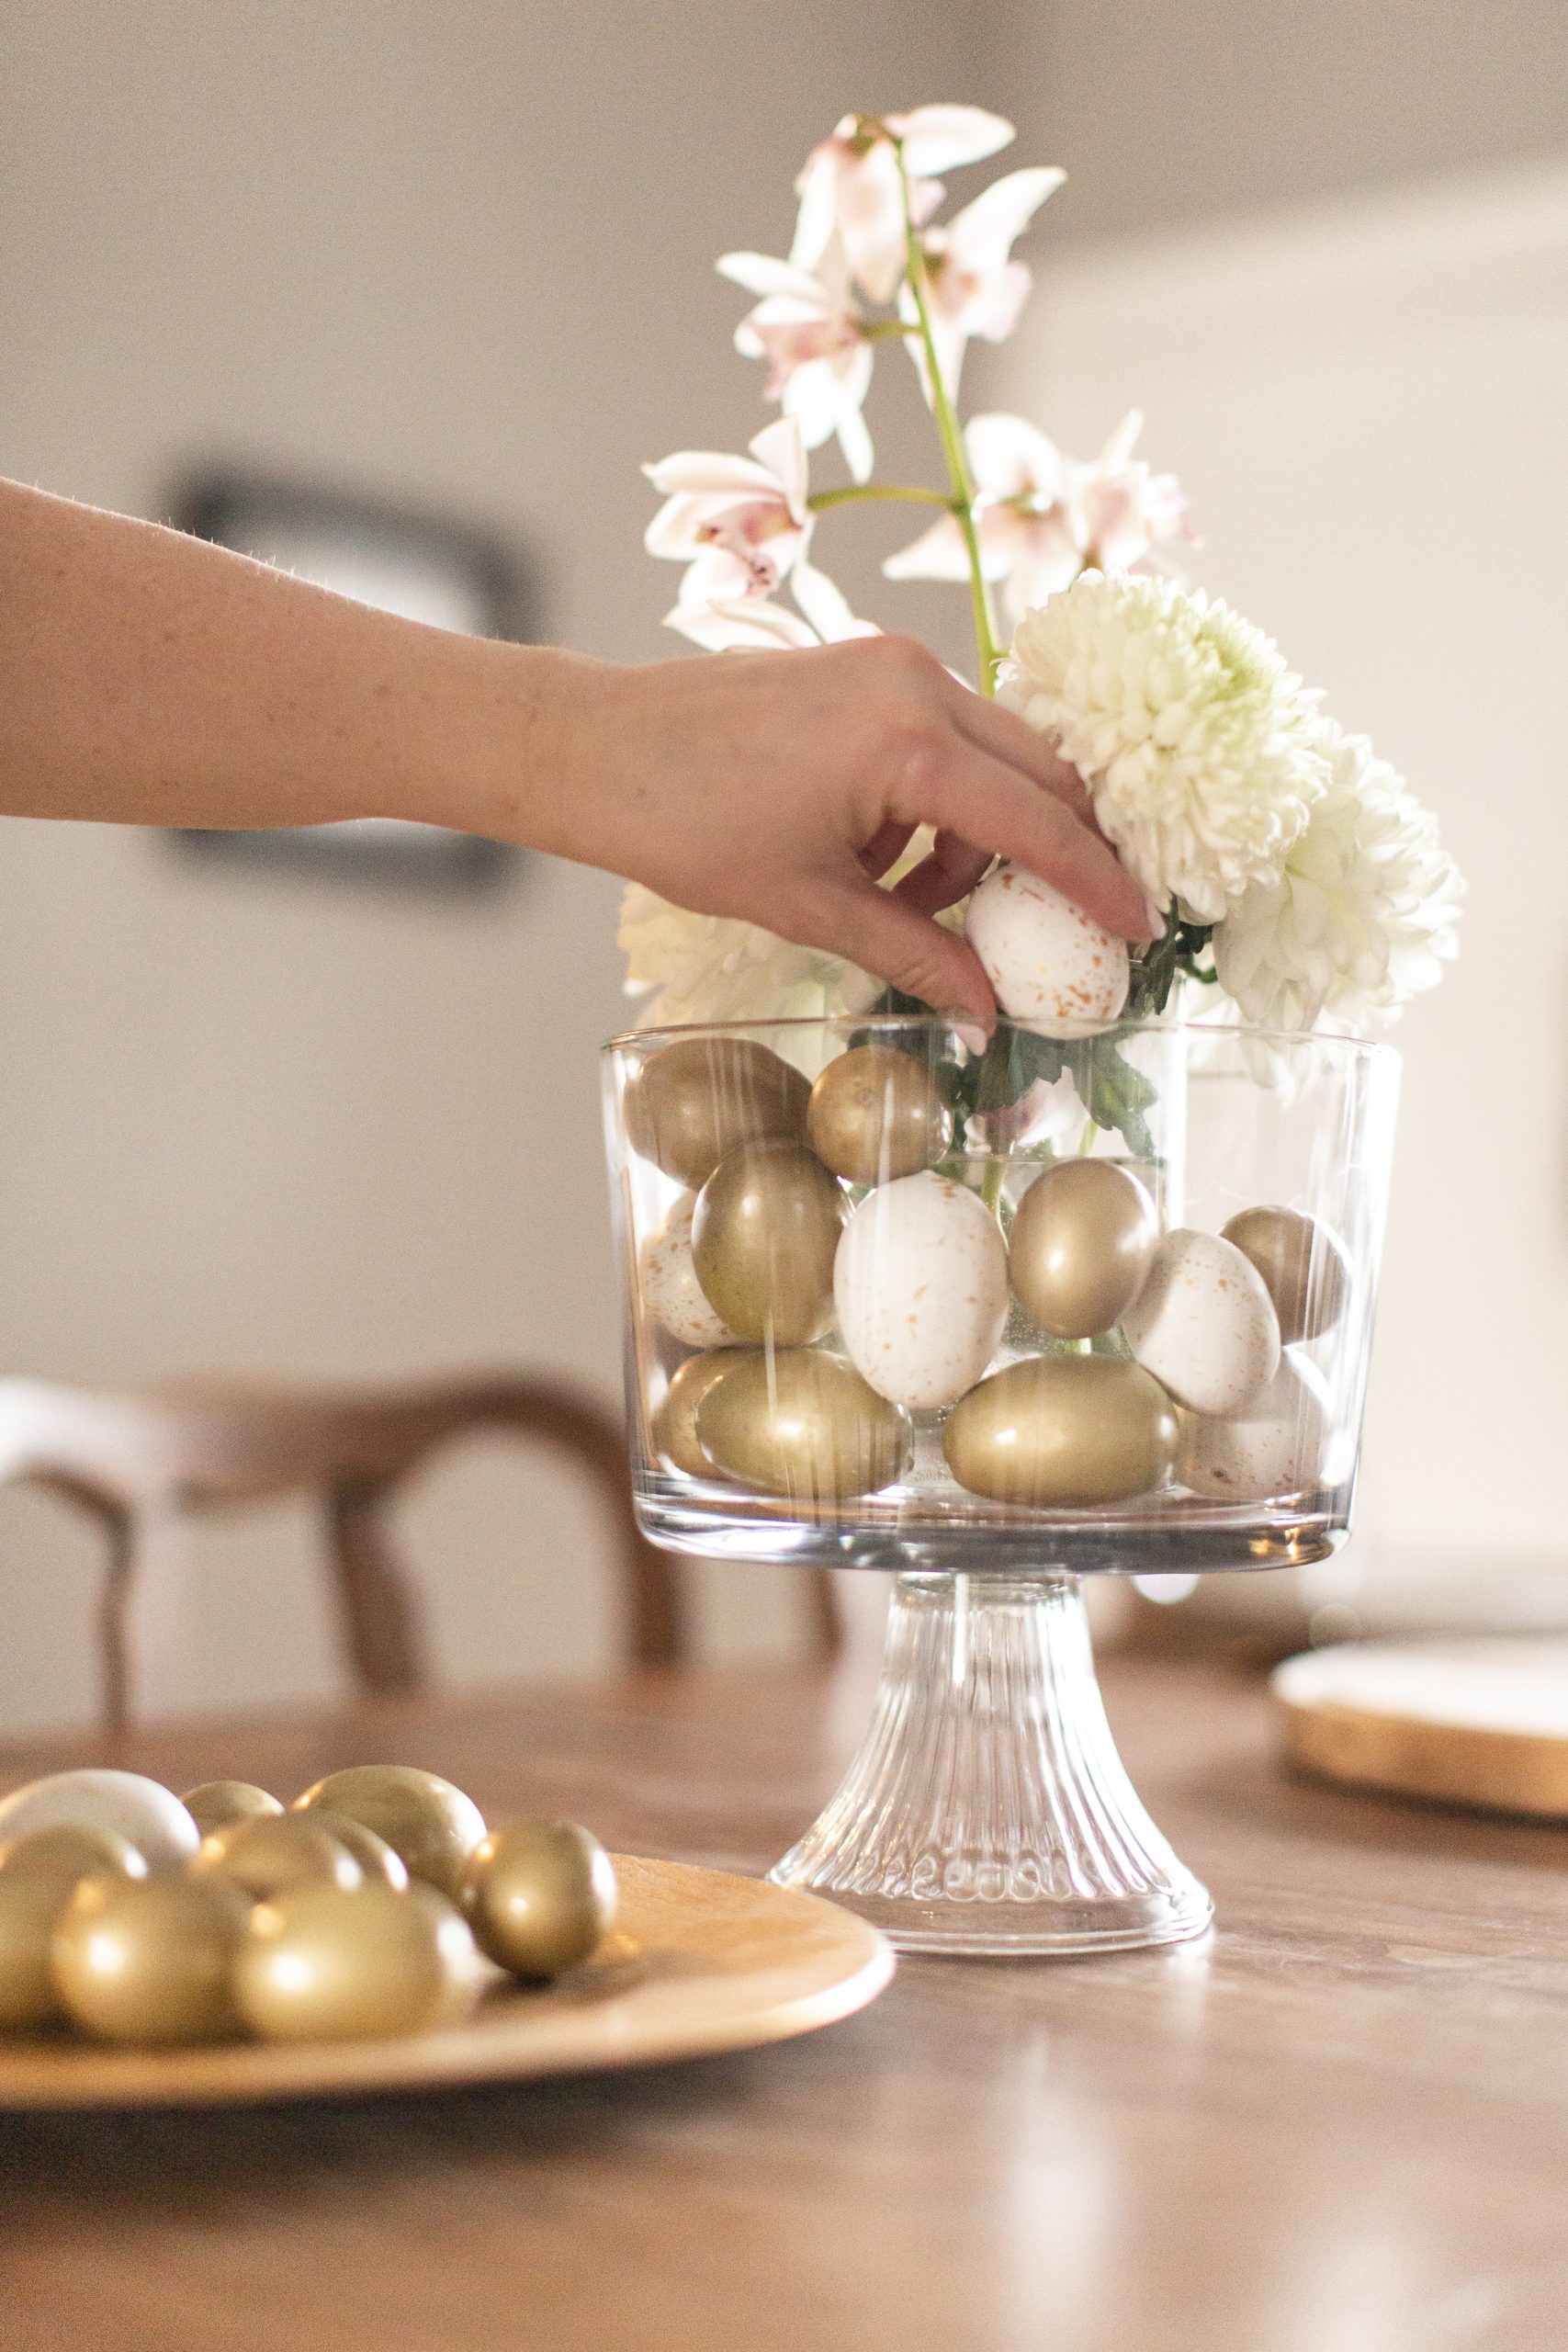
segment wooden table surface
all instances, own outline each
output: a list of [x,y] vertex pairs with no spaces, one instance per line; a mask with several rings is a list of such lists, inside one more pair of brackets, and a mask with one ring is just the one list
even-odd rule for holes
[[[1105,1676],[1122,1748],[1157,1820],[1217,1896],[1219,1928],[1202,1946],[1053,1965],[905,1960],[891,1989],[860,2018],[791,2045],[636,2076],[249,2112],[0,2120],[0,2343],[10,2352],[1563,2352],[1568,2326],[1568,1832],[1416,1810],[1287,1782],[1274,1768],[1262,1691],[1200,1668],[1123,1664]],[[422,1761],[467,1785],[489,1811],[548,1807],[582,1817],[620,1848],[757,1871],[784,1848],[830,1788],[864,1705],[818,1678],[776,1674],[613,1680],[572,1692],[362,1707],[290,1725],[238,1725],[146,1737],[103,1755],[182,1784],[231,1771],[290,1791],[336,1765],[378,1758]],[[66,1759],[37,1751],[4,1758],[10,1776]]]

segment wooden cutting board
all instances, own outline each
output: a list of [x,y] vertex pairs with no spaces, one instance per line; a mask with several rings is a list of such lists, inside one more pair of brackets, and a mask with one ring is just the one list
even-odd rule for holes
[[1513,1636],[1421,1642],[1346,1644],[1300,1655],[1276,1668],[1269,1682],[1286,1756],[1293,1765],[1326,1779],[1416,1798],[1568,1821],[1568,1638]]

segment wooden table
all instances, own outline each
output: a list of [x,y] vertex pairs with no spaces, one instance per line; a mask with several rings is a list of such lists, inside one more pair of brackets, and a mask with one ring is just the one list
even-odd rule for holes
[[[1286,1782],[1272,1767],[1262,1692],[1200,1668],[1123,1664],[1105,1677],[1122,1750],[1157,1819],[1217,1895],[1220,1928],[1202,1947],[1055,1965],[907,1960],[886,1996],[846,2025],[756,2055],[592,2082],[243,2113],[0,2121],[0,2341],[8,2352],[1562,2352],[1568,2330],[1568,1833],[1427,1813]],[[142,1738],[111,1755],[179,1784],[225,1770],[290,1790],[347,1761],[401,1757],[448,1772],[492,1811],[541,1806],[579,1815],[618,1846],[754,1871],[782,1850],[832,1784],[858,1712],[818,1678],[779,1676],[624,1679],[566,1694],[363,1707],[290,1726],[235,1726]]]

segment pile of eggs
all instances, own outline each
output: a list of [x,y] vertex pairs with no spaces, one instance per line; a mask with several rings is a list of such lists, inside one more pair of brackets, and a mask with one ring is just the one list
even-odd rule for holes
[[285,1807],[265,1789],[231,1780],[205,1783],[181,1798],[157,1781],[126,1771],[90,1769],[51,1775],[0,1799],[0,2033],[65,2027],[107,2043],[168,2046],[238,2038],[292,2042],[402,2035],[462,2021],[502,1974],[548,1980],[591,1957],[615,1917],[616,1892],[612,1860],[589,1833],[570,1823],[523,1818],[489,1827],[470,1798],[439,1776],[404,1766],[366,1766],[334,1772]]
[[1328,1415],[1323,1379],[1300,1346],[1324,1336],[1343,1315],[1351,1287],[1344,1250],[1322,1223],[1284,1206],[1255,1206],[1232,1218],[1222,1233],[1161,1228],[1151,1194],[1137,1176],[1108,1158],[1053,1160],[1024,1191],[1008,1225],[964,1180],[951,1108],[925,1059],[887,1043],[862,1042],[828,1063],[814,1084],[765,1046],[735,1037],[690,1037],[654,1050],[627,1082],[624,1118],[632,1149],[685,1188],[637,1255],[643,1318],[682,1351],[651,1420],[652,1449],[666,1470],[786,1498],[804,1508],[878,1493],[910,1471],[918,1428],[939,1429],[947,1472],[968,1493],[1029,1508],[1085,1509],[1182,1488],[1205,1498],[1247,1503],[1304,1492],[1318,1481]]

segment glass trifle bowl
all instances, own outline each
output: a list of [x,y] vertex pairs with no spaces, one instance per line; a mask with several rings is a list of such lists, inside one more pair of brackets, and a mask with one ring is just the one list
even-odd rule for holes
[[626,1363],[633,1485],[639,1521],[654,1544],[687,1554],[893,1572],[884,1672],[865,1740],[837,1795],[770,1875],[848,1905],[908,1951],[1044,1955],[1134,1948],[1201,1933],[1213,1905],[1145,1813],[1113,1747],[1095,1678],[1079,1579],[1088,1575],[1259,1570],[1324,1559],[1345,1541],[1355,1484],[1399,1068],[1388,1047],[1168,1018],[1077,1038],[1044,1037],[1004,1021],[983,1053],[937,1016],[893,1014],[640,1030],[605,1048],[607,1140],[628,1307]]

